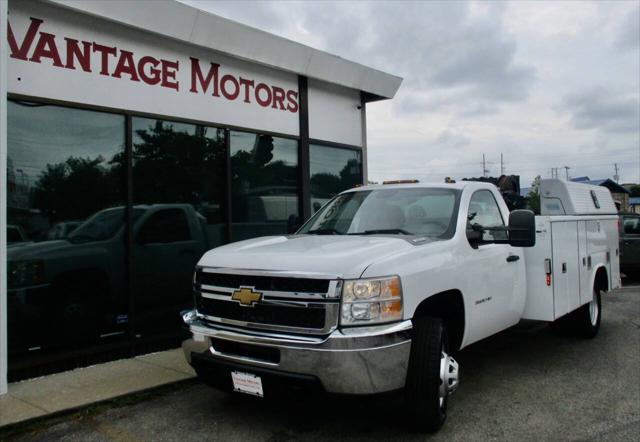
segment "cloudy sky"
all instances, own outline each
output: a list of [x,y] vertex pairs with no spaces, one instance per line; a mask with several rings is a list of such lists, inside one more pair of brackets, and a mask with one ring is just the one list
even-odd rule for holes
[[482,153],[486,155],[488,174],[496,176],[501,173],[500,154],[504,156],[505,173],[521,175],[521,185],[526,188],[536,175],[550,176],[551,168],[569,166],[569,175],[612,179],[616,162],[619,168],[620,182],[640,182],[640,1],[580,2],[405,2],[293,1],[274,2],[182,0],[199,8],[405,78],[395,99],[371,104],[368,108],[369,179],[415,178],[440,181],[444,177],[482,176]]

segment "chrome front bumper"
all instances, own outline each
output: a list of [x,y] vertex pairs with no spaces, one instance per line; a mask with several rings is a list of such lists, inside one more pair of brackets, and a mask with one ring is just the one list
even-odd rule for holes
[[[257,332],[211,325],[202,321],[190,312],[182,316],[192,335],[191,339],[184,341],[182,346],[187,360],[191,364],[191,353],[206,354],[215,360],[239,363],[249,367],[266,368],[283,372],[314,376],[320,381],[327,392],[350,394],[369,394],[385,392],[404,388],[410,352],[412,322],[408,321],[378,326],[348,328],[334,331],[327,337],[321,338]],[[211,344],[211,338],[259,346],[278,348],[281,358],[277,363],[219,352]]]

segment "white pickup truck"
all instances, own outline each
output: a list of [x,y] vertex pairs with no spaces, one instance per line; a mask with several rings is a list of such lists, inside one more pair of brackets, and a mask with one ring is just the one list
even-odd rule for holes
[[458,387],[458,365],[450,354],[527,319],[551,322],[586,337],[596,336],[601,322],[600,294],[620,285],[617,217],[611,196],[606,188],[554,180],[541,181],[541,217],[523,209],[510,212],[495,185],[473,182],[434,184],[400,183],[366,186],[345,191],[328,202],[296,234],[258,238],[222,246],[207,252],[198,263],[194,277],[195,309],[182,314],[192,337],[182,345],[187,359],[204,381],[215,387],[266,397],[281,389],[315,388],[331,393],[368,394],[400,390],[405,394],[408,413],[419,428],[432,432],[438,430],[446,419],[447,397]]

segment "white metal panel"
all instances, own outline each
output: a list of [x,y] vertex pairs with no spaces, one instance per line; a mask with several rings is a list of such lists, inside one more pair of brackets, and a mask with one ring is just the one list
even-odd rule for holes
[[610,279],[609,283],[611,289],[619,288],[621,286],[619,246],[619,219],[610,219],[602,222],[603,227],[604,227],[610,253]]
[[[30,17],[44,20],[28,52],[28,60],[9,58],[8,88],[11,93],[127,110],[177,117],[292,135],[299,134],[299,119],[297,101],[298,84],[296,75],[245,62],[191,45],[187,45],[171,39],[164,38],[83,14],[78,13],[46,3],[26,1],[10,3],[10,23],[18,45],[23,42],[31,22]],[[52,59],[43,57],[39,63],[31,59],[41,37],[41,32],[55,35],[55,41],[62,63],[66,65],[66,37],[117,48],[117,55],[109,58],[107,75],[101,74],[102,67],[101,54],[94,50],[91,54],[91,72],[85,72],[77,62],[74,69],[54,66]],[[113,74],[122,50],[131,51],[136,65],[146,56],[178,63],[176,78],[178,89],[132,80],[132,75],[124,73],[117,79]],[[255,94],[258,83],[274,91],[276,86],[292,96],[281,102],[287,105],[296,100],[295,106],[283,109],[273,99],[265,106],[259,104]],[[198,59],[202,75],[206,78],[212,63],[219,64],[218,80],[219,84],[218,96],[213,96],[213,85],[204,92],[199,80],[195,79],[191,57]],[[230,75],[238,81],[245,79],[255,82],[248,94],[248,103],[244,86],[238,85],[239,93],[235,98],[225,97],[221,90],[225,75]],[[235,92],[232,81],[227,81],[229,93]],[[268,97],[267,91],[262,89],[263,100]],[[147,76],[151,68],[147,65]],[[105,5],[119,2],[105,2]]]
[[578,251],[577,232],[577,221],[553,222],[552,220],[551,225],[553,239],[552,244],[553,287],[554,299],[554,317],[558,318],[572,311],[579,306],[579,272],[577,258]]
[[382,98],[393,98],[403,79],[301,44],[174,1],[142,0],[125,2],[111,1],[45,0],[53,4],[146,31],[228,54],[259,64],[298,74],[354,89],[361,90]]
[[359,91],[345,88],[314,80],[309,80],[308,100],[309,110],[309,134],[310,138],[358,146],[363,146],[361,100]]
[[7,371],[8,367],[7,356],[7,298],[6,255],[7,251],[6,246],[7,215],[6,210],[7,202],[6,187],[7,177],[6,173],[7,167],[7,143],[6,126],[7,122],[6,101],[7,92],[6,87],[6,78],[7,70],[5,61],[8,57],[7,50],[7,11],[8,5],[7,0],[0,0],[0,395],[7,393]]
[[587,264],[588,251],[587,250],[587,234],[586,227],[587,221],[578,221],[578,262],[580,270],[580,300],[582,305],[592,299],[592,290],[590,276],[590,271]]
[[616,214],[617,210],[613,201],[610,191],[605,187],[554,179],[545,179],[540,182],[541,215],[582,215],[605,214]]
[[546,285],[545,259],[551,260],[552,256],[551,249],[552,235],[549,217],[536,216],[536,243],[534,247],[528,248],[523,248],[526,266],[526,302],[523,314],[523,319],[550,321],[554,320],[553,291],[552,285]]

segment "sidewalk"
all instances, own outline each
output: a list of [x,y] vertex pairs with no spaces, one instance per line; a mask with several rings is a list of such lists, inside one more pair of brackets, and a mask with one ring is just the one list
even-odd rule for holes
[[75,409],[84,406],[175,382],[193,378],[195,374],[192,369],[186,362],[181,349],[171,350],[150,354],[128,359],[124,359],[70,371],[10,384],[8,394],[0,396],[0,427],[52,414]]

